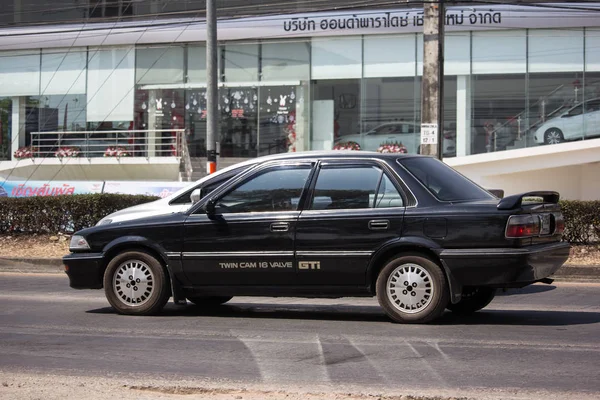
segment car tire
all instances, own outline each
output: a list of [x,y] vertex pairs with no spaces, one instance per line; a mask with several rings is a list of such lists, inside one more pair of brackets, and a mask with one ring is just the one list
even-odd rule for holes
[[429,258],[419,254],[405,254],[390,260],[379,273],[376,284],[376,292],[379,303],[386,313],[393,321],[403,323],[425,323],[433,321],[441,315],[448,303],[449,295],[448,285],[444,274],[440,266]]
[[464,289],[460,300],[457,304],[448,303],[447,309],[459,315],[468,315],[476,312],[486,307],[494,298],[496,293],[496,289],[487,287],[470,287]]
[[556,128],[549,128],[544,134],[544,143],[547,144],[556,144],[564,142],[564,137],[563,133],[560,129]]
[[125,251],[114,257],[109,263],[104,274],[104,286],[106,298],[114,309],[120,314],[133,315],[151,315],[160,311],[171,296],[169,277],[163,265],[154,257],[146,252],[138,251]]
[[215,307],[223,304],[231,300],[234,296],[213,296],[201,297],[188,297],[186,298],[196,306],[207,307]]

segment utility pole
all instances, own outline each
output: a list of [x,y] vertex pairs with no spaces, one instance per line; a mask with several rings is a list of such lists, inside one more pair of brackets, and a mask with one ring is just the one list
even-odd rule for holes
[[443,74],[444,55],[443,51],[445,10],[444,0],[430,1],[424,4],[423,45],[423,61],[421,123],[421,154],[437,156],[438,160],[442,158],[443,108]]
[[207,32],[206,51],[207,89],[207,136],[206,140],[207,162],[207,174],[215,173],[217,168],[216,161],[216,142],[218,123],[218,74],[217,51],[217,28],[216,5],[216,0],[206,0],[206,28]]

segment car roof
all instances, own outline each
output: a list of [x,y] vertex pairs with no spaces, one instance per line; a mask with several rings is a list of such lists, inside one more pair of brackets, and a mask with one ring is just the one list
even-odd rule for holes
[[261,163],[273,160],[286,160],[314,158],[363,158],[367,159],[372,158],[386,159],[420,157],[426,157],[421,155],[398,153],[381,153],[373,151],[335,150],[322,151],[316,150],[318,151],[308,151],[289,153],[284,153],[275,155],[259,157],[255,159],[256,163]]

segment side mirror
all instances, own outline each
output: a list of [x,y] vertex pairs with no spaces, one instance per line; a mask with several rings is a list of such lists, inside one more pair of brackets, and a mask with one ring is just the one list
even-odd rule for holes
[[193,204],[195,204],[200,201],[201,197],[201,189],[196,189],[191,193],[190,198]]
[[212,199],[211,199],[206,203],[205,208],[206,214],[210,216],[215,215],[215,201]]

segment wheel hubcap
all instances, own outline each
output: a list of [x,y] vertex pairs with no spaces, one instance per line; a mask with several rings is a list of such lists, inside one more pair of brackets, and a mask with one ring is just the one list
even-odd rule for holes
[[387,295],[392,304],[400,311],[411,314],[419,312],[425,308],[431,301],[434,291],[430,274],[418,264],[404,264],[396,268],[389,277],[387,283]]
[[139,260],[130,260],[121,264],[114,275],[113,282],[113,288],[116,295],[123,304],[130,306],[140,306],[147,302],[153,290],[154,275],[147,264]]
[[559,132],[555,131],[551,131],[547,133],[547,142],[550,144],[557,144],[561,142],[561,137]]

